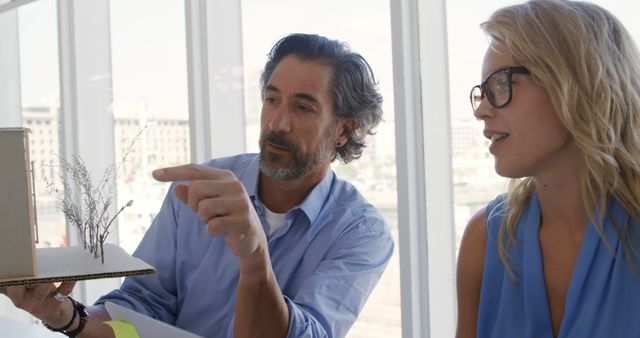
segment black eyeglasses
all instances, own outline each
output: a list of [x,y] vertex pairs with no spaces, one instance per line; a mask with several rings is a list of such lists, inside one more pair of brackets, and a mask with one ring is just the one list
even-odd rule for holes
[[471,105],[474,112],[476,111],[482,100],[486,97],[491,105],[497,109],[502,108],[509,104],[512,98],[512,76],[514,73],[523,74],[530,74],[530,71],[524,67],[506,67],[497,70],[492,73],[479,85],[474,86],[471,91],[470,96]]

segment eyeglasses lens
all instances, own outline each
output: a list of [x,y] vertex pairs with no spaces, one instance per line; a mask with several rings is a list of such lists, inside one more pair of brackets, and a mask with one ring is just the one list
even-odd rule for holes
[[505,72],[498,72],[488,79],[486,87],[487,87],[487,95],[491,103],[495,107],[501,107],[507,103],[509,99],[510,95],[510,82],[509,75]]
[[475,111],[478,107],[483,99],[482,91],[480,87],[481,86],[476,86],[472,88],[471,97],[471,101],[473,110]]

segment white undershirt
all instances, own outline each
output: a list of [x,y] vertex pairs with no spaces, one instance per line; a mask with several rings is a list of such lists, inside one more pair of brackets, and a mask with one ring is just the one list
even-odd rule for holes
[[269,238],[278,230],[284,226],[286,222],[285,219],[285,213],[275,213],[270,210],[263,204],[265,215],[266,220],[269,226],[269,232],[268,236]]

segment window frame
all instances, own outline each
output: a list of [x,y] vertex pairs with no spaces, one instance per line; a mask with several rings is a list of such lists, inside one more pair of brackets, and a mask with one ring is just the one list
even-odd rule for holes
[[[93,177],[100,177],[105,169],[115,163],[114,140],[114,122],[112,108],[112,85],[109,4],[109,0],[76,1],[70,0],[58,0],[58,27],[60,94],[60,155],[68,161],[73,153],[81,156]],[[105,279],[77,283],[73,293],[76,298],[86,303],[93,302],[101,295],[119,286],[119,279]],[[78,245],[77,232],[67,223],[67,236],[70,245]],[[111,227],[108,242],[118,244],[118,226],[117,221]],[[111,212],[115,214],[115,203]],[[113,199],[118,200],[114,191]]]
[[14,3],[10,3],[0,6],[0,38],[4,47],[0,51],[0,64],[6,65],[0,68],[0,79],[4,79],[0,83],[0,110],[4,113],[0,115],[0,126],[21,126],[22,116],[20,69],[18,21],[18,11],[12,7],[7,6]]
[[394,72],[394,100],[395,104],[399,234],[402,316],[403,337],[453,337],[455,333],[455,231],[454,226],[451,152],[447,41],[445,0],[390,0]]
[[[233,74],[234,69],[242,69],[243,64],[242,53],[241,1],[230,1],[185,0],[185,19],[187,35],[187,54],[189,94],[189,119],[191,143],[191,162],[202,163],[212,158],[232,155],[244,152],[246,148],[245,134],[244,91],[242,87],[221,89],[214,80],[216,74]],[[217,49],[224,51],[224,55],[216,53]],[[243,75],[240,75],[240,82],[244,83]]]

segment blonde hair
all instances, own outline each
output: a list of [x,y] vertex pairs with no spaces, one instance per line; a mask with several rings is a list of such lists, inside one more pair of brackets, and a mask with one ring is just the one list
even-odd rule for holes
[[[547,89],[553,105],[560,119],[574,139],[583,156],[584,165],[580,177],[583,203],[601,237],[605,240],[602,224],[610,212],[609,197],[615,197],[631,216],[636,227],[640,219],[640,56],[632,39],[620,22],[609,12],[594,4],[576,1],[552,0],[533,0],[520,5],[506,7],[497,11],[481,27],[492,39],[504,43],[517,61],[530,70],[534,80]],[[508,259],[509,246],[516,243],[515,228],[535,186],[533,177],[510,180],[506,201],[507,211],[499,233],[498,248],[500,256],[510,275],[515,278]],[[611,220],[623,246],[628,263],[633,267],[632,257],[640,257],[638,249],[632,241],[631,233],[639,229],[629,229],[630,224],[617,224]]]

